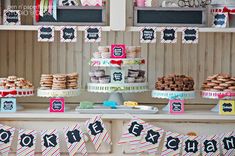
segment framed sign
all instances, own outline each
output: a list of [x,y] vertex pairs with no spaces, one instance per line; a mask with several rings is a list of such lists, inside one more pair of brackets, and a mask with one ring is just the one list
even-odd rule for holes
[[101,40],[101,27],[87,27],[85,30],[85,42],[100,42]]
[[77,27],[75,26],[63,26],[65,27],[61,27],[60,34],[61,42],[76,42],[77,40]]
[[197,44],[198,42],[198,35],[199,33],[198,28],[189,27],[185,29],[184,29],[182,33],[182,43],[190,44],[191,43]]
[[41,42],[53,42],[54,40],[54,27],[52,26],[42,26],[38,28],[38,41]]
[[176,43],[177,41],[177,30],[176,32],[177,28],[169,27],[166,28],[162,29],[161,34],[161,43]]
[[14,98],[1,98],[1,112],[16,112],[16,99]]
[[140,34],[140,42],[143,43],[156,43],[156,27],[145,27],[141,29]]
[[171,100],[169,101],[170,105],[170,113],[173,114],[180,114],[184,113],[184,100]]
[[219,103],[219,114],[224,115],[235,115],[235,101],[231,100],[220,100]]
[[111,47],[111,58],[126,58],[126,45],[124,44],[112,44]]
[[123,70],[115,69],[111,71],[111,83],[125,83],[125,71]]
[[50,112],[64,112],[64,98],[51,98],[50,101]]
[[4,26],[5,25],[20,25],[21,23],[21,21],[20,10],[4,10],[3,19]]
[[227,26],[228,20],[228,13],[214,13],[213,20],[213,27],[217,27],[224,28]]

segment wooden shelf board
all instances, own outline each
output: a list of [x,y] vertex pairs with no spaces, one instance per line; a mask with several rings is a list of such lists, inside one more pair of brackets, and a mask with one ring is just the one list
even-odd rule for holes
[[[21,111],[19,111],[15,113],[0,113],[0,120],[54,120],[71,120],[84,119],[84,120],[92,117],[96,115],[94,114],[80,114],[74,111],[75,106],[71,104],[71,110],[65,113],[49,113],[47,110],[48,105],[43,105],[43,104],[35,106],[36,105],[26,104],[28,105],[24,105],[25,109]],[[135,116],[144,120],[151,120],[178,121],[185,121],[206,122],[216,122],[220,121],[227,122],[235,122],[235,116],[223,116],[216,113],[210,111],[211,106],[205,106],[201,107],[195,105],[195,106],[189,109],[187,109],[185,113],[181,115],[171,115],[167,113],[161,111],[157,114],[147,115],[149,114],[136,114]],[[133,117],[132,116],[128,114],[104,114],[103,113],[102,118],[108,120],[129,120]],[[162,105],[158,108],[161,109]]]
[[[39,26],[40,25],[0,25],[0,30],[14,30],[12,31],[16,30],[17,32],[17,30],[26,31],[37,31]],[[102,26],[102,31],[110,31],[110,27],[108,26]],[[78,26],[78,30],[80,31],[84,31],[86,27],[87,26]],[[60,31],[60,27],[62,26],[55,26],[55,30],[58,31]]]

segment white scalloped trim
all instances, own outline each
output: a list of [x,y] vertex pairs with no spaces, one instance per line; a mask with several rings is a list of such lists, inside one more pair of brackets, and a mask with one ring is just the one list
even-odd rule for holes
[[194,99],[195,97],[195,91],[165,91],[157,90],[153,90],[152,93],[152,97],[155,98],[169,99],[171,96],[175,96],[179,95],[183,96],[183,99]]
[[111,93],[115,92],[124,93],[135,93],[148,91],[148,84],[146,83],[129,83],[119,84],[111,83],[107,84],[93,83],[88,83],[88,90],[89,92],[104,93]]
[[42,97],[67,97],[78,96],[80,94],[80,90],[78,89],[61,90],[44,90],[38,89],[37,92],[37,96]]

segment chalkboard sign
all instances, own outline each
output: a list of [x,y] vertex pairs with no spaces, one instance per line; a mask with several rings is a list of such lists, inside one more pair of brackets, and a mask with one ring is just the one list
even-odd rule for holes
[[228,13],[216,13],[214,14],[213,23],[213,27],[219,27],[223,28],[226,27],[226,26],[228,22],[227,23],[228,19]]
[[177,28],[169,27],[167,27],[161,30],[161,43],[176,43],[177,41]]
[[182,33],[182,42],[185,43],[198,43],[198,28],[193,28],[187,27],[189,28],[184,29]]
[[53,16],[49,14],[45,13],[45,14],[42,18],[40,15],[39,22],[34,21],[36,25],[37,24],[46,24],[61,25],[61,24],[66,25],[66,24],[71,25],[104,25],[105,19],[105,11],[103,7],[91,7],[73,6],[59,6],[57,9],[57,20],[55,20]]
[[219,114],[224,115],[234,115],[235,113],[235,101],[231,100],[220,100],[219,103]]
[[53,42],[54,40],[54,27],[52,26],[41,26],[43,27],[39,27],[38,30],[38,41],[41,42]]
[[4,21],[4,25],[19,25],[21,24],[21,20],[20,11],[18,10],[4,10],[4,16],[3,14]]
[[60,34],[61,42],[76,42],[77,40],[77,27],[75,26],[65,26],[61,28]]
[[200,8],[151,8],[143,8],[135,7],[134,21],[134,25],[137,26],[162,26],[166,25],[177,26],[206,26],[206,9]]
[[154,27],[145,27],[141,29],[140,34],[140,42],[143,43],[156,43],[156,28]]

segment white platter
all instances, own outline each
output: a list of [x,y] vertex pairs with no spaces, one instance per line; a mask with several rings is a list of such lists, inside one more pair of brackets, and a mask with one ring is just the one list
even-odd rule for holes
[[158,98],[169,99],[173,97],[181,97],[183,99],[194,99],[195,97],[195,91],[165,91],[157,90],[153,90],[152,93],[152,97],[154,98]]
[[89,92],[104,93],[115,93],[113,92],[122,93],[135,93],[148,91],[148,84],[146,83],[126,83],[122,84],[112,83],[105,84],[97,83],[89,83],[87,84],[88,90]]
[[37,92],[37,96],[42,97],[66,97],[79,96],[80,92],[80,90],[78,89],[74,89],[58,90],[46,90],[38,89]]
[[[127,66],[140,65],[145,64],[145,60],[142,58],[125,58],[121,59],[113,58],[106,59],[98,58],[92,58],[90,62],[90,66],[95,67],[116,67]],[[122,63],[119,62],[121,61]]]
[[6,90],[5,88],[4,90],[0,90],[0,96],[1,98],[8,97],[14,97],[12,98],[16,97],[20,97],[33,96],[34,94],[34,89],[8,89]]

